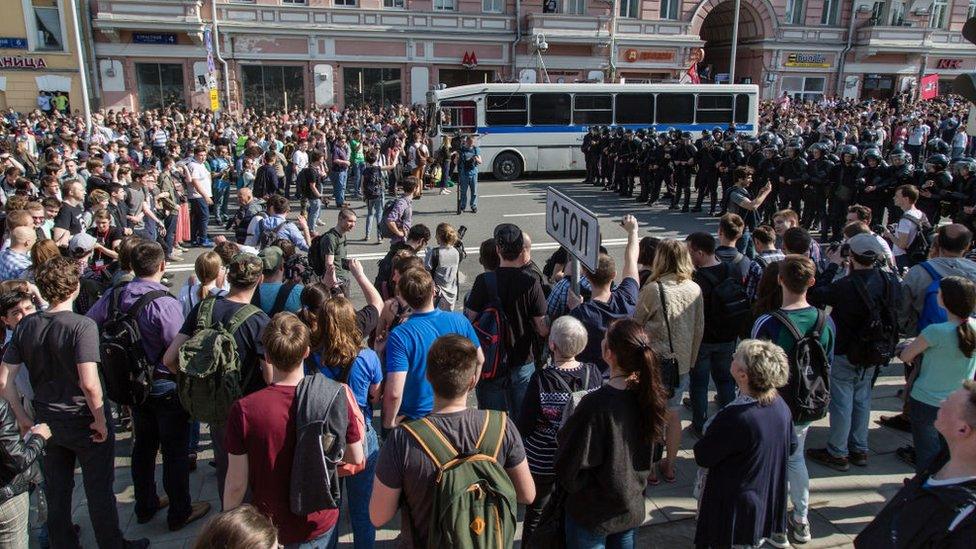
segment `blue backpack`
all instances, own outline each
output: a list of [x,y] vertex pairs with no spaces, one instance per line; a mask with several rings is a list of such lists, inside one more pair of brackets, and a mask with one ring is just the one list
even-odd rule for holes
[[917,329],[919,333],[927,326],[948,321],[947,313],[945,309],[938,305],[938,296],[942,275],[938,273],[928,261],[920,263],[932,279],[925,292],[924,304],[921,313],[917,322]]
[[484,363],[481,379],[493,379],[505,371],[507,366],[507,349],[512,339],[510,334],[509,325],[498,294],[497,279],[495,272],[487,272],[485,276],[485,281],[491,300],[479,314],[472,324],[478,336],[484,356]]

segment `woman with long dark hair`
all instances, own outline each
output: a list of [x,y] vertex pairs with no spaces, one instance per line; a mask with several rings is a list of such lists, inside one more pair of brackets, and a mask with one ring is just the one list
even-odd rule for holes
[[666,422],[667,396],[661,386],[657,361],[648,335],[640,323],[630,318],[615,321],[610,326],[602,343],[602,356],[609,366],[610,377],[607,384],[583,397],[559,433],[555,471],[558,483],[566,494],[565,534],[568,548],[634,548],[636,529],[645,518],[644,490],[651,468],[653,443],[660,438]]

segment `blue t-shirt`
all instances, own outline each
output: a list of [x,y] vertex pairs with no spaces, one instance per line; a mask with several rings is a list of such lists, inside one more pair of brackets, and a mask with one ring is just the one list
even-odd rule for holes
[[[937,407],[954,391],[959,388],[964,380],[972,380],[976,371],[976,355],[967,358],[959,349],[957,330],[958,326],[954,321],[928,325],[920,334],[928,344],[923,356],[919,374],[912,387],[911,397],[923,403]],[[968,319],[970,326],[976,328],[976,320]]]
[[[273,308],[279,292],[284,283],[280,282],[267,282],[260,285],[258,290],[260,297],[260,308],[266,313],[270,315]],[[300,284],[296,284],[293,288],[287,299],[283,310],[289,312],[296,313],[301,310],[301,294],[304,287]]]
[[631,278],[624,278],[620,285],[613,289],[609,301],[605,302],[590,300],[570,311],[570,315],[582,322],[587,331],[588,338],[586,347],[577,357],[577,361],[594,363],[604,372],[608,372],[609,366],[602,358],[601,343],[610,324],[616,319],[632,317],[635,312],[639,287],[638,280]]
[[476,347],[480,347],[477,335],[468,319],[463,314],[435,309],[429,312],[413,312],[406,322],[394,328],[389,335],[386,350],[386,372],[406,372],[406,377],[402,400],[398,415],[403,415],[410,419],[423,418],[433,410],[433,390],[426,378],[426,361],[428,351],[437,338],[444,335],[455,334],[465,336],[473,342]]
[[[372,408],[368,402],[369,386],[381,383],[383,379],[383,373],[379,357],[373,349],[366,348],[361,350],[351,366],[345,383],[349,386],[368,423],[372,417]],[[337,380],[341,377],[342,371],[340,367],[322,364],[320,352],[316,351],[310,354],[306,362],[306,371],[318,371],[330,379]]]

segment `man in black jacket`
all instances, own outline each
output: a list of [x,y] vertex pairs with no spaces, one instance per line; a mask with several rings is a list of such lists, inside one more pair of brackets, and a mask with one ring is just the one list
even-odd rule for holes
[[934,425],[947,442],[948,452],[937,458],[930,468],[908,481],[875,518],[855,539],[854,547],[877,549],[913,547],[938,547],[944,549],[971,547],[976,536],[976,445],[976,383],[966,380],[963,387],[952,393],[942,404]]

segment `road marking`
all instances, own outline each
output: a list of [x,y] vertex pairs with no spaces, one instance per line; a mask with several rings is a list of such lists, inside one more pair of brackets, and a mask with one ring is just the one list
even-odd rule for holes
[[533,192],[528,193],[521,193],[505,194],[483,195],[478,196],[479,199],[490,198],[515,197],[524,196],[532,196],[541,195],[545,193]]
[[509,214],[504,214],[503,217],[526,217],[541,216],[545,216],[547,212],[536,212],[532,213]]

